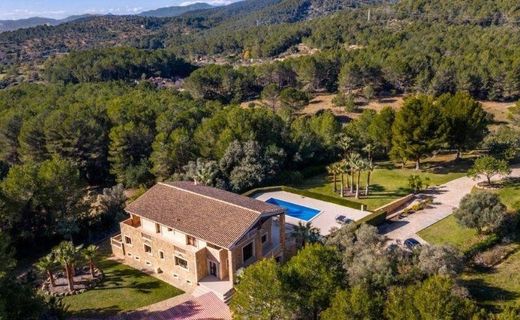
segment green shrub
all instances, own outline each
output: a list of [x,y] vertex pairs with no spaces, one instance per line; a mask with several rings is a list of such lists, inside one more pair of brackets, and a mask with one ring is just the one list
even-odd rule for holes
[[476,255],[476,254],[486,250],[490,248],[495,245],[501,241],[501,239],[498,235],[494,234],[492,234],[481,241],[475,244],[465,251],[464,254],[466,259],[469,259]]
[[301,172],[297,171],[284,171],[277,175],[276,181],[279,183],[290,184],[297,184],[302,183],[304,179],[304,175]]
[[385,211],[377,211],[363,218],[358,221],[356,221],[356,224],[360,225],[364,223],[376,226],[380,225],[386,221],[387,212]]

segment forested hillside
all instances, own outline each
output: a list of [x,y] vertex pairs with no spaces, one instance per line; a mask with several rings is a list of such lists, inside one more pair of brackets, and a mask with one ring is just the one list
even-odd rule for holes
[[[257,187],[287,185],[334,203],[376,208],[412,192],[425,194],[429,184],[442,184],[468,173],[471,177],[486,176],[495,197],[473,212],[494,211],[483,218],[471,213],[463,220],[479,237],[463,255],[448,247],[418,250],[415,246],[397,250],[373,227],[356,229],[359,222],[373,223],[388,214],[383,209],[331,233],[324,247],[310,244],[320,238],[311,223],[297,225],[290,236],[304,249],[282,266],[264,259],[256,276],[254,267],[247,267],[231,306],[238,316],[254,319],[272,315],[272,319],[409,319],[417,315],[422,319],[518,319],[519,309],[501,308],[500,303],[518,298],[518,286],[506,297],[500,292],[489,305],[479,294],[499,292],[483,283],[470,284],[479,290],[466,290],[462,276],[463,266],[480,269],[489,249],[517,244],[520,218],[511,212],[510,216],[491,182],[491,177],[510,172],[509,163],[520,160],[520,73],[520,4],[515,0],[248,0],[224,6],[188,12],[176,17],[94,16],[55,26],[41,26],[0,34],[0,254],[10,265],[0,271],[0,319],[43,319],[42,314],[65,309],[60,298],[47,304],[32,297],[41,283],[22,286],[9,258],[14,247],[18,258],[30,261],[37,255],[47,255],[57,243],[89,244],[112,234],[125,214],[123,208],[128,196],[133,200],[158,181],[188,180],[238,193]],[[108,272],[105,281],[132,291],[143,284],[118,271]],[[419,216],[434,201],[426,197],[406,208],[396,219]],[[513,183],[506,205],[518,209],[516,180],[503,179],[497,188]],[[53,271],[56,262],[52,253],[38,262],[40,273]],[[490,262],[509,256],[500,250],[490,254]],[[79,309],[113,311],[79,302]],[[40,303],[42,308],[32,307],[18,296]],[[425,226],[404,219],[399,226]],[[73,270],[76,261],[60,257]],[[515,279],[507,272],[506,282],[516,285]],[[486,273],[497,264],[485,264]],[[132,300],[134,293],[120,295]]]
[[0,33],[0,65],[31,61],[35,59],[45,58],[51,54],[95,47],[105,47],[115,45],[130,45],[145,48],[156,48],[164,45],[164,40],[170,37],[188,35],[206,30],[221,24],[227,24],[228,28],[249,27],[261,24],[274,24],[286,22],[293,22],[337,11],[345,8],[356,7],[362,4],[375,2],[372,0],[335,0],[331,1],[315,0],[247,0],[226,6],[186,13],[180,17],[174,18],[141,17],[137,16],[107,16],[91,17],[53,27],[42,26],[10,32]]
[[[254,58],[263,63],[290,51],[302,43],[319,51],[311,57],[302,57],[294,61],[276,62],[292,70],[294,79],[307,91],[326,90],[334,92],[346,80],[355,78],[346,89],[358,89],[371,85],[377,93],[405,92],[418,90],[439,93],[467,90],[475,97],[496,100],[511,100],[520,97],[520,22],[520,7],[514,0],[492,1],[400,1],[395,4],[391,1],[313,0],[249,0],[221,7],[187,13],[177,18],[127,17],[108,16],[88,18],[54,27],[39,27],[0,34],[0,62],[5,74],[3,86],[26,80],[44,79],[39,66],[48,56],[71,51],[116,46],[127,46],[153,50],[163,48],[188,61],[207,63],[219,58],[234,64],[242,64]],[[258,88],[256,95],[263,86],[258,82],[243,88]],[[20,70],[33,70],[32,74],[19,77]],[[255,96],[247,93],[243,97]]]

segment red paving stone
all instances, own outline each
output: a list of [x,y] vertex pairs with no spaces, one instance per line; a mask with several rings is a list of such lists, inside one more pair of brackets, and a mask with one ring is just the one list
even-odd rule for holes
[[[231,320],[231,314],[228,306],[213,293],[207,293],[203,295],[189,300],[165,310],[154,311],[150,310],[146,310],[146,308],[111,317],[105,320],[218,320]],[[84,319],[76,318],[76,320],[88,320]]]
[[188,320],[211,319],[231,319],[229,308],[225,303],[220,300],[212,293],[208,293],[199,297],[176,306],[168,310],[167,309],[168,315],[164,320],[176,319],[177,320]]

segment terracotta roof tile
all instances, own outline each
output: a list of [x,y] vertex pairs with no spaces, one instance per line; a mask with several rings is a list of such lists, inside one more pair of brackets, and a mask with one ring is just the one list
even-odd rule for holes
[[205,186],[197,185],[191,182],[175,182],[171,183],[158,183],[140,197],[125,208],[128,212],[157,222],[181,231],[211,243],[227,248],[231,247],[238,238],[245,233],[262,214],[280,213],[281,209],[276,206],[257,200],[218,189]]

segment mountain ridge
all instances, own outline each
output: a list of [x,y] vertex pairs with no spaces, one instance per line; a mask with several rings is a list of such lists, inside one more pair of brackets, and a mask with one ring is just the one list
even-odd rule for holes
[[[0,20],[0,32],[15,31],[21,29],[43,26],[55,26],[66,23],[71,22],[85,18],[99,16],[113,16],[113,14],[108,13],[99,15],[91,14],[85,14],[73,15],[60,19],[51,18],[38,16],[20,19],[4,20]],[[175,6],[163,7],[151,10],[143,11],[133,16],[162,18],[175,17],[190,12],[194,11],[212,9],[217,7],[204,2],[197,2],[195,3],[183,6]]]
[[85,14],[81,15],[73,15],[62,19],[58,19],[43,17],[33,17],[21,19],[7,20],[0,20],[0,32],[13,31],[20,29],[27,28],[35,27],[43,25],[55,26],[64,23],[70,22],[84,18],[89,17],[96,16],[91,14]]
[[156,9],[152,10],[144,11],[136,15],[139,16],[154,17],[162,18],[160,17],[173,17],[181,15],[188,12],[199,10],[210,9],[216,7],[207,3],[201,2],[197,2],[195,3],[183,6],[173,6],[163,7]]

